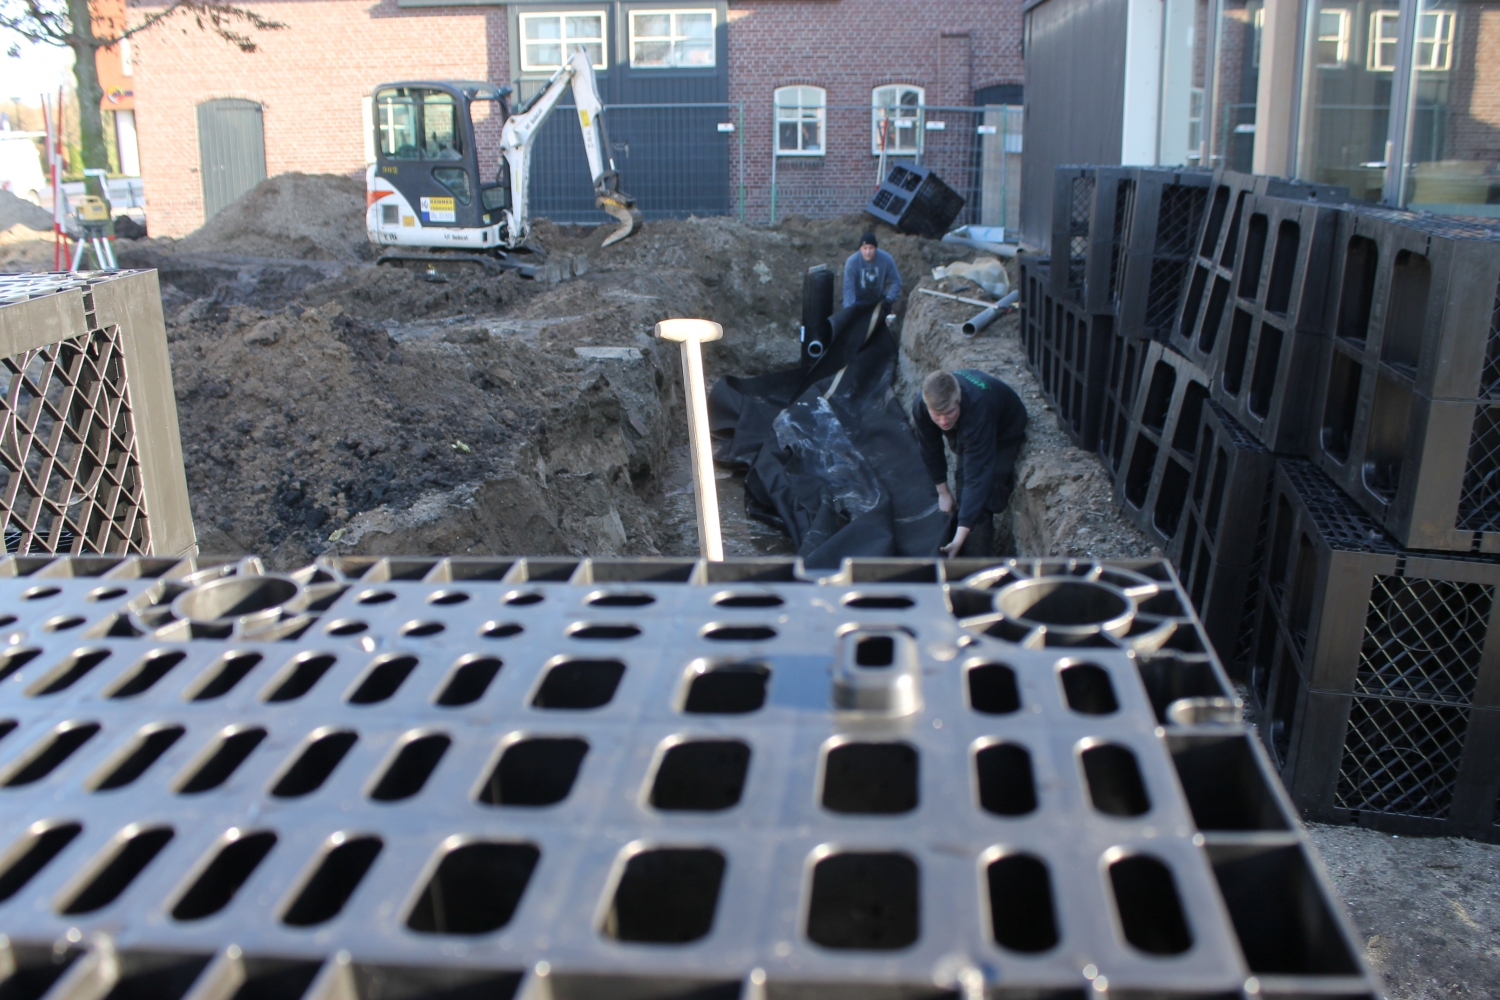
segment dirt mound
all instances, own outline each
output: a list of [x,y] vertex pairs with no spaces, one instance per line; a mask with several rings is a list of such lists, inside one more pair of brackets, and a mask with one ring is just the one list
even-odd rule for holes
[[11,272],[30,272],[51,270],[54,262],[54,238],[51,233],[40,232],[23,224],[17,223],[0,232],[0,271]]
[[363,180],[333,175],[314,175],[292,172],[268,178],[206,222],[204,226],[173,244],[174,252],[229,254],[257,257],[347,261],[371,260],[375,254],[365,232],[365,193]]
[[51,233],[53,226],[52,213],[6,190],[0,189],[0,230],[7,230],[19,224],[34,230]]

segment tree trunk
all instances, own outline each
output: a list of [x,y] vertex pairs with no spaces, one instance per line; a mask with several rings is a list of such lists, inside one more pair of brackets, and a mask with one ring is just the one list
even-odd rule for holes
[[80,142],[84,167],[105,170],[109,169],[101,115],[102,88],[99,82],[96,59],[98,44],[92,29],[92,18],[89,0],[68,0],[69,14],[73,29],[69,42],[75,56],[74,73],[80,112]]

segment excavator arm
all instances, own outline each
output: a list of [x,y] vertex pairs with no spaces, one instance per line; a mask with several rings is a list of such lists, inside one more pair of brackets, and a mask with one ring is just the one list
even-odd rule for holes
[[578,47],[528,104],[518,109],[506,119],[501,136],[502,154],[507,164],[511,191],[510,206],[504,213],[507,242],[511,247],[521,244],[529,233],[529,185],[531,153],[535,135],[567,89],[571,87],[596,195],[596,205],[620,222],[620,227],[603,242],[606,246],[627,238],[640,228],[642,217],[632,198],[620,190],[620,178],[610,154],[594,72],[584,48]]

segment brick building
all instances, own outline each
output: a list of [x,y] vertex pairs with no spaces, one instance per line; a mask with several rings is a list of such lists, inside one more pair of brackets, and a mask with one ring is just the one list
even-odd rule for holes
[[[648,112],[623,110],[610,124],[628,187],[648,210],[678,195],[685,165],[723,176],[723,209],[763,219],[769,209],[773,171],[788,191],[786,210],[819,210],[819,191],[870,190],[879,160],[872,101],[892,102],[886,155],[946,156],[957,166],[974,150],[971,121],[943,134],[937,107],[1020,102],[1022,0],[666,0],[662,2],[494,3],[436,4],[429,0],[300,0],[254,3],[256,11],[288,27],[256,36],[261,51],[245,55],[182,20],[136,37],[131,59],[142,172],[146,180],[152,232],[177,236],[195,228],[228,197],[264,176],[293,170],[362,175],[367,156],[363,101],[379,82],[402,79],[474,79],[513,84],[523,97],[535,91],[560,51],[556,35],[590,44],[608,105],[717,104],[715,109]],[[573,154],[565,116],[555,116],[546,130],[556,138],[539,146],[533,178],[568,172],[557,184],[577,189],[581,166],[548,167]],[[544,215],[550,202],[545,182],[536,191]],[[157,5],[131,0],[132,11],[143,16]],[[716,130],[719,122],[738,126],[732,134]]]

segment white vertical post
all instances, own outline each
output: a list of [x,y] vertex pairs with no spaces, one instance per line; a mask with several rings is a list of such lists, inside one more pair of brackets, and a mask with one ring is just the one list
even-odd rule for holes
[[721,325],[710,321],[694,319],[675,319],[659,322],[655,329],[659,338],[680,343],[688,414],[689,434],[701,555],[712,562],[724,559],[702,362],[701,343],[720,339],[723,334]]

